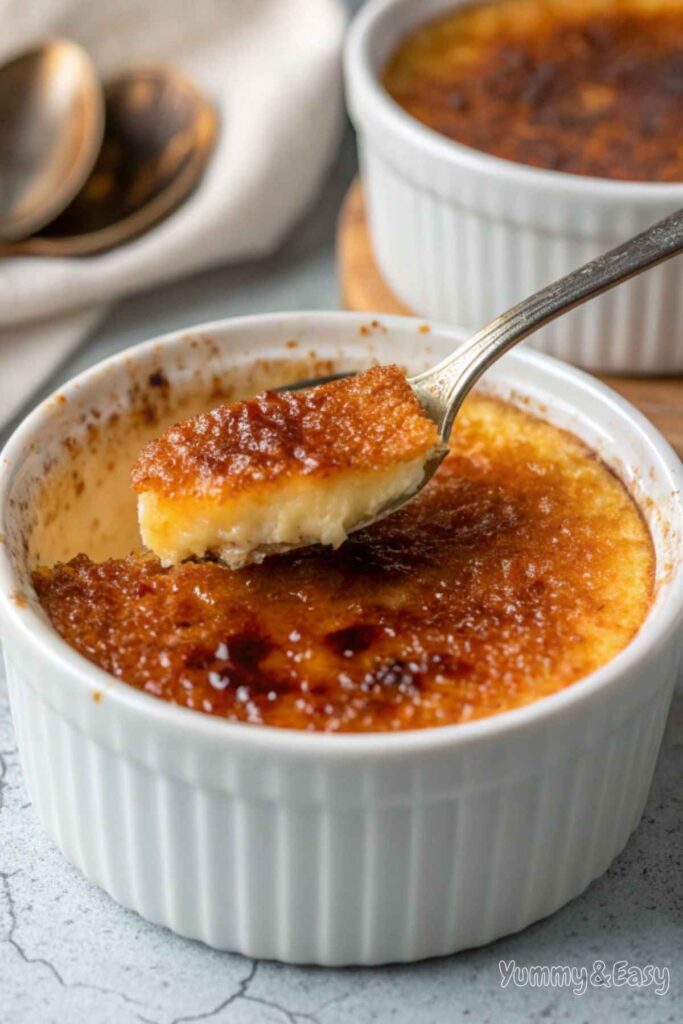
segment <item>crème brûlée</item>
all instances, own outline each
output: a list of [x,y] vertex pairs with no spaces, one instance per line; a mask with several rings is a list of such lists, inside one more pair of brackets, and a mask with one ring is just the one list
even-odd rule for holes
[[683,0],[487,0],[463,4],[412,31],[400,44],[385,69],[384,86],[406,111],[439,133],[465,145],[516,162],[569,173],[613,179],[672,183],[683,181],[682,91],[683,87]]
[[175,426],[144,448],[133,471],[133,485],[138,494],[139,525],[144,544],[168,565],[193,557],[214,556],[234,568],[276,552],[313,543],[338,546],[358,523],[368,521],[400,495],[416,492],[424,476],[426,463],[440,447],[436,425],[427,417],[398,366],[382,366],[313,388],[287,392],[266,392],[250,400],[222,406]]
[[57,631],[85,657],[132,686],[164,700],[231,721],[327,732],[390,731],[462,723],[525,705],[567,687],[609,661],[630,642],[646,616],[654,593],[654,552],[647,527],[624,485],[580,440],[519,408],[479,394],[467,399],[454,425],[450,453],[426,488],[398,512],[354,534],[339,549],[312,547],[277,556],[235,571],[217,562],[189,562],[165,568],[154,555],[137,554],[96,564],[84,555],[33,574],[37,595]]

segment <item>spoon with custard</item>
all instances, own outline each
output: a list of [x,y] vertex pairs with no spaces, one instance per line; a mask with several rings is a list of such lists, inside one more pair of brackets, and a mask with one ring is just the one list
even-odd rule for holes
[[143,541],[167,566],[191,558],[215,557],[233,569],[262,560],[268,555],[314,544],[339,546],[348,535],[396,511],[427,484],[447,454],[449,437],[461,403],[485,371],[509,349],[552,320],[631,277],[683,252],[683,209],[543,289],[496,318],[435,367],[408,379],[398,366],[377,366],[353,375],[322,378],[219,407],[174,426],[142,449],[131,477],[138,496],[138,516]]

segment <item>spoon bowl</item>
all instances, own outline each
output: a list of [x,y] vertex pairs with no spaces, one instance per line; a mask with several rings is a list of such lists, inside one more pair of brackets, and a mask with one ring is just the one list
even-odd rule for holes
[[35,50],[17,57],[0,69],[0,240],[17,241],[43,228],[65,208],[79,191],[94,166],[102,140],[104,116],[102,93],[93,64],[81,46],[66,39],[54,39]]

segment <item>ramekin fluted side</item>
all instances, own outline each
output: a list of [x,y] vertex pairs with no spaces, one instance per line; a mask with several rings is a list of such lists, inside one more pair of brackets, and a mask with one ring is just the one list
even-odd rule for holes
[[[604,181],[526,167],[479,153],[436,134],[409,116],[386,95],[376,75],[396,41],[414,25],[460,0],[373,0],[357,16],[347,43],[346,75],[349,109],[357,131],[372,243],[379,268],[396,296],[416,314],[475,330],[517,302],[594,257],[624,241],[683,206],[683,186]],[[535,334],[528,344],[593,371],[641,374],[683,373],[683,262],[679,258],[650,271],[587,304]]]
[[[391,766],[372,758],[307,767],[308,784],[300,791],[301,765],[273,755],[262,765],[261,792],[251,792],[251,760],[234,751],[211,787],[198,780],[196,759],[180,754],[172,775],[153,734],[142,765],[138,749],[126,751],[126,731],[114,715],[101,738],[95,739],[53,706],[24,665],[21,669],[9,645],[6,655],[11,704],[26,783],[42,825],[68,859],[121,904],[183,935],[250,956],[329,965],[410,961],[479,945],[529,925],[575,897],[609,865],[639,821],[651,780],[676,673],[674,656],[657,666],[647,699],[614,725],[608,704],[590,711],[591,725],[576,719],[561,743],[551,722],[500,752],[508,767],[502,778],[463,761],[456,749],[436,759],[406,757]],[[95,713],[106,716],[106,695]]]
[[[573,203],[557,203],[553,226],[537,225],[534,198],[510,195],[502,183],[493,191],[485,211],[463,201],[451,201],[410,180],[373,149],[370,138],[361,141],[361,159],[374,252],[382,274],[396,295],[415,312],[474,330],[546,284],[642,230],[671,210],[667,206],[656,212],[627,206],[615,212],[608,225],[585,236],[575,234],[578,211]],[[649,374],[683,372],[683,281],[678,261],[670,261],[583,306],[535,334],[528,342],[533,347],[595,371]],[[515,204],[519,222],[508,220],[508,204]]]

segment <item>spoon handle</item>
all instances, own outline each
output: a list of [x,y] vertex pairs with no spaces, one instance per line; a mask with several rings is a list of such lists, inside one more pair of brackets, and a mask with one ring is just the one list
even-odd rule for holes
[[443,441],[447,441],[457,412],[466,395],[482,374],[509,349],[549,322],[616,285],[670,258],[683,251],[683,208],[625,243],[598,257],[519,303],[481,329],[450,356],[426,372],[411,379],[427,410],[440,427]]

